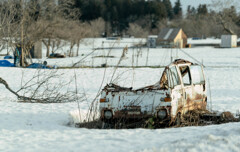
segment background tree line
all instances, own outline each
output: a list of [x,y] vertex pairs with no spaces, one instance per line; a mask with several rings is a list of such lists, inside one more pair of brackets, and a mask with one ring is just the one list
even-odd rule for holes
[[[233,2],[231,0],[227,0],[217,1],[209,6],[200,4],[197,8],[188,5],[187,12],[183,14],[181,2],[180,0],[176,0],[173,6],[170,0],[99,0],[74,0],[74,6],[81,14],[78,19],[85,22],[89,22],[98,18],[102,18],[105,22],[105,26],[104,27],[106,36],[111,36],[112,33],[117,34],[116,35],[127,34],[139,37],[140,36],[144,37],[148,34],[157,34],[164,27],[178,27],[183,28],[186,33],[189,37],[204,37],[213,36],[218,37],[222,34],[227,33],[234,34],[238,34],[239,23],[240,14],[237,12]],[[224,7],[217,11],[216,12],[215,8],[225,4],[229,4],[229,6]]]
[[138,0],[74,0],[75,2],[74,7],[78,9],[81,13],[81,16],[79,16],[79,20],[86,21],[90,21],[96,19],[100,17],[104,19],[105,22],[109,23],[110,26],[106,25],[106,34],[110,34],[107,32],[114,32],[118,34],[121,33],[129,28],[129,23],[138,22],[142,28],[148,28],[153,29],[157,27],[158,22],[164,19],[168,19],[172,20],[174,17],[178,17],[182,16],[182,11],[180,1],[178,0],[173,8],[170,0],[156,0],[152,1]]

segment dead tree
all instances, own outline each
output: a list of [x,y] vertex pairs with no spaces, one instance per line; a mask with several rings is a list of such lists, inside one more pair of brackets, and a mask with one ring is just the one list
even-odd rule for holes
[[[52,40],[57,39],[66,39],[68,36],[68,31],[64,30],[69,21],[74,20],[78,15],[79,17],[79,11],[76,10],[71,8],[74,2],[73,0],[63,0],[58,4],[53,0],[28,1],[24,1],[22,0],[21,6],[22,10],[21,25],[22,29],[20,34],[22,38],[22,44],[25,45],[25,44],[30,42],[33,44],[38,41],[42,41],[45,46],[46,44],[47,52],[47,56],[49,56],[50,52],[50,47]],[[23,47],[24,50],[24,45]]]
[[14,41],[14,37],[16,37],[18,32],[19,32],[19,28],[15,28],[18,24],[17,18],[19,17],[18,13],[17,4],[14,0],[9,0],[7,1],[1,1],[0,4],[0,40],[2,44],[0,45],[3,47],[7,46],[7,53],[9,53],[12,49],[13,45],[12,45]]
[[132,36],[146,38],[148,34],[147,30],[143,28],[137,24],[133,23],[130,23],[129,26],[129,28],[127,32],[129,34]]
[[238,7],[239,4],[236,1],[232,0],[213,0],[211,5],[210,6],[214,8],[214,10],[218,11],[217,13],[213,13],[213,18],[216,22],[217,23],[222,26],[222,28],[224,32],[229,34],[234,35],[236,34],[236,25],[235,21],[237,17],[237,13],[236,12],[235,7]]

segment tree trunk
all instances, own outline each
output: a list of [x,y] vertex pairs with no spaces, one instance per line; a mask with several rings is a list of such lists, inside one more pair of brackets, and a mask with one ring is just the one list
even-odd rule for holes
[[80,41],[78,41],[77,46],[77,52],[76,56],[79,56],[79,53]]
[[75,42],[71,42],[69,54],[70,57],[74,56],[72,54],[72,50],[75,44]]
[[49,37],[47,41],[43,40],[42,41],[45,46],[46,46],[47,50],[46,57],[49,57],[50,53],[50,44],[51,38],[50,39]]
[[54,50],[56,45],[55,41],[53,41],[52,50],[51,52],[54,53]]

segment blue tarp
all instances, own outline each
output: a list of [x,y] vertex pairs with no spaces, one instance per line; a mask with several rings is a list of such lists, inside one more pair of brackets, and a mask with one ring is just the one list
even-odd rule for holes
[[0,67],[14,67],[14,64],[6,60],[0,60]]
[[[29,68],[42,69],[51,69],[56,68],[56,66],[52,67],[50,67],[40,63],[33,63],[27,67],[25,68]],[[0,60],[0,67],[15,67],[15,65],[7,60]]]
[[3,58],[5,59],[13,59],[13,56],[9,55],[8,55]]
[[31,68],[42,69],[51,69],[51,68],[43,64],[39,63],[32,63],[32,64],[27,67],[27,68]]

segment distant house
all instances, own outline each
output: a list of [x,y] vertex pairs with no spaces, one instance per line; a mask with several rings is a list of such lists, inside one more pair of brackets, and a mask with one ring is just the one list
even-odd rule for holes
[[186,35],[181,28],[163,28],[159,34],[158,37],[158,44],[163,47],[180,48],[185,48],[187,44],[187,37]]
[[221,38],[221,47],[224,48],[230,48],[237,47],[237,35],[222,35]]
[[156,41],[158,37],[157,35],[149,35],[147,39],[147,46],[150,48],[156,48]]

